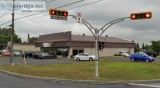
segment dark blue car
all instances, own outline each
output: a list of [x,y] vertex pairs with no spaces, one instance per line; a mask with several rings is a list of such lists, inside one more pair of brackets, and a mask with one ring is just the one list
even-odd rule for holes
[[135,52],[135,53],[130,55],[130,60],[133,61],[140,61],[153,62],[154,61],[154,57],[152,57],[146,54],[147,53],[139,52]]

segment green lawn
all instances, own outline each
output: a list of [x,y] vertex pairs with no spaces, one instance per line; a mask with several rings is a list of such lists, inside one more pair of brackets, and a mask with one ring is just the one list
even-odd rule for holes
[[[95,64],[94,60],[93,62],[88,61],[86,62],[83,61],[79,63],[65,64],[57,64],[51,65],[39,66],[27,65],[26,67],[23,65],[18,65],[12,66],[4,64],[5,65],[0,65],[0,69],[2,69],[18,73],[28,75],[44,77],[55,78],[67,79],[86,80],[95,80]],[[112,81],[132,80],[141,80],[156,79],[160,79],[160,63],[152,63],[140,62],[116,61],[109,61],[104,60],[99,62],[99,80]]]

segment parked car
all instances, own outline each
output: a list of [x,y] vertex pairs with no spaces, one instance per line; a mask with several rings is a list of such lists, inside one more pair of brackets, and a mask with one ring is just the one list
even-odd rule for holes
[[71,58],[74,58],[75,56],[76,55],[71,55]]
[[122,51],[120,51],[115,54],[117,55],[124,56],[125,57],[129,57],[131,55],[129,53]]
[[150,56],[157,57],[158,55],[158,53],[145,49],[142,49],[144,50],[140,50]]
[[87,60],[91,61],[95,60],[95,55],[89,55],[86,53],[81,53],[77,55],[75,55],[74,59],[77,61],[83,60]]
[[2,54],[2,50],[0,50],[0,54]]
[[8,52],[2,52],[2,56],[11,56],[11,53],[7,51]]
[[16,56],[20,56],[21,54],[21,52],[19,51],[13,51],[13,55]]
[[50,59],[48,58],[52,59],[56,58],[56,55],[54,55],[47,53],[39,53],[38,56],[38,58],[43,59]]
[[38,59],[38,57],[41,52],[34,52],[33,51],[32,56],[34,59]]
[[132,61],[140,61],[153,62],[154,61],[154,57],[152,57],[143,52],[136,52],[133,54],[131,54],[130,59]]
[[25,54],[25,57],[27,57],[25,58],[32,57],[32,53],[34,52],[31,51],[25,51],[22,55],[23,58]]

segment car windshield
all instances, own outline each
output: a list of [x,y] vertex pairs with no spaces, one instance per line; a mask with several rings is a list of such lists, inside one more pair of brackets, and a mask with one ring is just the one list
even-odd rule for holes
[[141,53],[143,57],[144,56],[149,56],[145,53]]

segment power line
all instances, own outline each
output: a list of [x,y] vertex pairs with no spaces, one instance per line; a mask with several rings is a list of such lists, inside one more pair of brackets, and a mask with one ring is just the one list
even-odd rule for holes
[[6,15],[8,14],[4,13],[0,16],[0,19]]
[[78,3],[83,1],[85,0],[81,0],[79,1],[78,1],[71,3],[61,6],[57,7],[58,8],[66,7],[67,6]]
[[83,5],[76,6],[68,9],[67,10],[78,8],[84,6],[85,6],[99,2],[104,1],[102,0],[98,0],[93,2],[87,3]]
[[[96,3],[104,0],[97,0],[99,1],[89,2],[91,3],[86,3],[86,4],[74,7],[67,9],[69,10],[77,8],[84,6],[85,6]],[[42,17],[49,16],[47,15],[49,14],[45,15],[33,18],[31,19],[37,19]],[[16,22],[18,23],[27,21],[29,20],[23,20],[25,21]]]
[[[85,6],[99,2],[103,1],[104,0],[100,0],[96,1],[84,4],[85,5],[81,5],[67,9],[68,10],[74,9],[77,8],[84,6]],[[47,15],[49,14],[45,15],[33,18],[32,19],[37,19],[45,16],[49,16]],[[31,19],[26,19],[28,20],[21,21],[14,24],[25,22]],[[9,21],[5,23],[0,25],[0,26],[10,22],[11,21]],[[61,7],[68,6],[69,4],[67,4],[63,6],[61,6]],[[24,18],[26,17],[22,17],[20,19]],[[75,2],[72,3],[73,4],[75,4]],[[61,8],[59,7],[57,7],[57,8]],[[85,0],[80,0],[83,1]],[[78,0],[77,2],[79,2]],[[70,3],[70,5],[72,4]],[[29,17],[28,15],[27,17]],[[40,24],[39,22],[38,24]],[[46,10],[46,12],[47,12],[47,11]],[[33,14],[32,13],[32,15],[33,15]],[[17,20],[17,19],[16,18],[16,20]]]
[[[37,13],[29,15],[22,17],[14,19],[16,20],[23,19],[24,18],[36,15],[41,13],[43,12],[38,12],[40,13]],[[78,3],[82,1],[83,1],[85,0],[81,0],[71,3],[61,6],[57,7],[58,8],[65,7],[63,6],[68,6],[72,4]],[[11,20],[6,22],[2,24],[0,24],[0,26],[1,26],[8,23],[12,21],[13,20]],[[44,11],[47,12],[48,12],[48,10]]]
[[[53,30],[47,26],[43,24],[41,24],[34,20],[29,18],[26,18],[37,24],[40,26],[42,26],[46,29],[47,28]],[[19,14],[23,16],[25,15]]]

